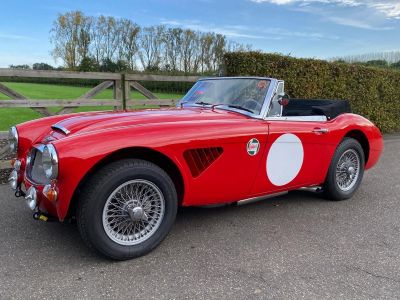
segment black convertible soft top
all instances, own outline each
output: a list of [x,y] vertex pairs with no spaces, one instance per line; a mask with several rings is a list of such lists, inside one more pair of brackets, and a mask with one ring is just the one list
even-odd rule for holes
[[282,116],[326,116],[328,120],[335,118],[340,115],[346,113],[351,113],[351,109],[350,104],[348,100],[333,100],[311,99],[293,99],[291,98],[288,105],[283,107],[283,111]]

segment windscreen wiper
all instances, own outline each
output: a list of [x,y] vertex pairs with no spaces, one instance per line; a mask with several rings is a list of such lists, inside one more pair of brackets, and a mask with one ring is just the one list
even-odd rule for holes
[[226,106],[232,108],[243,110],[251,113],[254,114],[254,111],[251,110],[242,106],[236,105],[230,105],[222,103],[216,104],[209,103],[201,101],[199,102],[195,102],[195,104],[205,105],[209,105],[213,106],[211,108],[213,109],[218,106]]
[[204,101],[200,101],[198,102],[194,102],[195,104],[206,105],[212,105],[212,103],[202,102]]
[[251,110],[242,106],[238,105],[227,105],[228,107],[242,110],[252,113],[253,113],[255,112]]

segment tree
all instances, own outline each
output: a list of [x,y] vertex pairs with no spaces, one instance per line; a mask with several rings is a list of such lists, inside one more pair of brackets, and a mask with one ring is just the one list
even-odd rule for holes
[[87,56],[83,58],[78,68],[78,71],[85,72],[95,72],[100,70],[100,67],[96,60],[92,57]]
[[139,56],[142,66],[144,70],[152,70],[160,68],[161,56],[163,52],[163,48],[164,42],[165,26],[156,26],[146,27],[141,30],[140,34],[139,43],[140,47]]
[[123,72],[129,70],[129,66],[126,61],[122,60],[119,60],[115,62],[113,60],[109,59],[105,59],[100,66],[100,71],[103,72]]
[[89,46],[91,41],[90,36],[90,31],[92,24],[92,18],[85,16],[81,11],[72,11],[64,14],[60,14],[57,19],[53,24],[53,28],[51,30],[51,42],[55,45],[52,54],[55,59],[61,59],[68,69],[75,69],[89,53]]
[[183,31],[182,37],[182,41],[180,47],[181,47],[182,59],[183,64],[182,69],[185,73],[189,73],[197,69],[196,58],[196,49],[198,45],[198,41],[197,34],[193,31],[189,29]]
[[385,60],[371,60],[369,61],[368,61],[364,63],[366,66],[370,66],[386,68],[389,66],[388,62]]
[[97,18],[95,23],[92,29],[92,37],[94,53],[94,57],[99,64],[106,60],[109,61],[115,61],[119,58],[115,57],[121,40],[120,36],[121,34],[121,28],[118,24],[117,20],[113,17],[106,17],[102,15]]
[[353,55],[347,56],[340,58],[335,58],[331,60],[337,60],[339,59],[349,63],[364,63],[370,61],[385,61],[391,64],[398,62],[400,59],[400,51],[391,51],[387,52],[379,52],[356,55]]
[[212,68],[213,50],[213,46],[215,37],[215,33],[203,33],[200,38],[200,63],[201,73],[210,71]]
[[212,50],[213,54],[212,65],[212,71],[217,71],[222,63],[224,54],[226,48],[227,40],[225,36],[220,34],[216,34],[214,41]]
[[392,64],[389,66],[396,69],[400,69],[400,61],[397,62]]
[[252,51],[252,46],[248,44],[247,45],[241,44],[237,42],[233,41],[229,41],[227,42],[226,51],[231,52],[243,52],[248,51],[246,52]]
[[34,63],[32,69],[35,70],[54,70],[54,67],[46,63]]
[[131,70],[130,67],[130,66],[127,62],[127,61],[120,59],[116,62],[118,72],[125,72]]
[[127,63],[130,70],[136,69],[136,57],[138,53],[139,48],[138,41],[138,36],[140,31],[140,27],[138,25],[127,19],[122,19],[118,22],[119,24],[120,39],[118,47],[118,55],[119,59],[124,59]]
[[[133,70],[137,68],[136,62],[140,61],[141,69],[148,71],[157,71],[162,70],[175,73],[215,73],[220,67],[224,54],[228,51],[247,51],[251,49],[250,45],[245,45],[227,40],[226,36],[209,32],[194,31],[190,29],[174,28],[167,28],[163,26],[153,26],[141,28],[131,20],[127,19],[110,17],[101,15],[97,17],[89,17],[78,11],[72,11],[64,14],[60,14],[54,23],[51,32],[51,41],[54,45],[53,54],[54,58],[62,60],[66,68],[71,70],[92,71],[98,70],[112,72]],[[49,68],[49,65],[38,64],[35,68]]]
[[342,64],[347,62],[343,59],[335,59],[337,60],[333,60],[333,62],[339,63],[343,63]]
[[31,69],[30,68],[30,66],[25,64],[23,65],[10,65],[9,68],[12,69],[27,70]]
[[181,69],[181,65],[182,47],[181,49],[183,30],[180,28],[168,28],[165,33],[164,37],[164,41],[163,41],[165,45],[164,49],[165,53],[164,52],[166,64],[164,66],[166,70],[172,71],[176,71]]

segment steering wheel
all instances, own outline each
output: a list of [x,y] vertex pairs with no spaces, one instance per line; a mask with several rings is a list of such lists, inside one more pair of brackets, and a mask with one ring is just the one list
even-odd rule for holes
[[249,99],[244,102],[243,107],[245,107],[254,111],[260,111],[262,107],[262,105],[257,101],[253,99]]

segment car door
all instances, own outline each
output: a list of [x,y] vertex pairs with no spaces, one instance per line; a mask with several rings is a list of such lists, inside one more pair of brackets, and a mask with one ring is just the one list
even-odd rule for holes
[[[191,187],[185,190],[185,205],[209,205],[228,202],[238,201],[249,197],[252,189],[267,142],[268,132],[268,122],[264,120],[260,120],[249,118],[239,121],[225,126],[221,125],[216,128],[213,134],[213,138],[209,139],[192,141],[189,148],[185,145],[179,151],[183,153],[182,162],[193,160],[193,163],[183,163],[184,167],[187,168],[187,186]],[[219,148],[220,153],[216,159],[214,160],[200,172],[194,175],[192,171],[197,161],[202,163],[209,160],[204,153],[211,150]],[[199,159],[195,158],[199,155]]]
[[329,131],[328,126],[326,121],[302,121],[286,119],[282,120],[277,119],[269,121],[269,133],[256,180],[252,192],[253,196],[264,194],[306,186],[318,185],[323,182],[330,162]]
[[266,119],[269,124],[269,132],[259,170],[252,191],[253,196],[275,192],[305,186],[317,185],[323,182],[330,162],[330,156],[329,152],[332,147],[329,147],[329,125],[325,118],[321,116],[293,117],[282,117],[282,107],[278,102],[279,96],[284,94],[284,82],[280,81],[273,97],[271,101],[269,110]]

